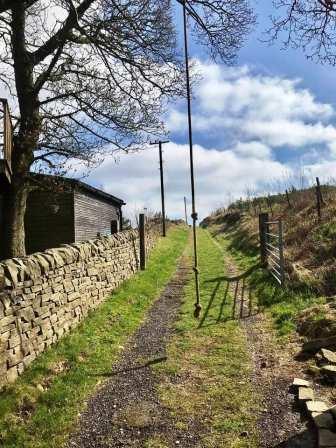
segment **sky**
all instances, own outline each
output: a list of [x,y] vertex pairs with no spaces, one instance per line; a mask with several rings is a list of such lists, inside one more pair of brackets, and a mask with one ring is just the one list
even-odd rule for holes
[[[320,65],[306,59],[301,50],[282,49],[281,40],[272,45],[265,43],[265,30],[270,28],[271,0],[254,1],[258,23],[240,52],[235,66],[229,67],[212,62],[200,47],[191,44],[191,55],[202,78],[193,93],[193,119],[197,209],[201,220],[217,208],[224,206],[233,200],[252,194],[260,194],[277,192],[296,184],[312,182],[316,175],[323,181],[332,181],[336,174],[336,91],[334,87],[336,68]],[[127,202],[126,215],[132,218],[145,208],[155,211],[160,209],[160,180],[157,148],[151,145],[146,151],[134,154],[121,154],[109,157],[84,180],[89,183],[105,190]],[[164,145],[164,171],[167,216],[176,218],[184,216],[184,195],[190,205],[190,185],[186,103],[181,100],[170,104],[166,119],[170,142]]]

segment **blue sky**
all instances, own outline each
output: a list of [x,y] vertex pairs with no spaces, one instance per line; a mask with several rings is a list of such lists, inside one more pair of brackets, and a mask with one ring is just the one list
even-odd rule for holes
[[[211,62],[203,49],[191,44],[191,55],[203,80],[194,89],[193,116],[195,151],[197,203],[201,218],[206,216],[210,211],[252,191],[258,194],[276,191],[298,181],[301,172],[310,181],[317,175],[326,181],[333,177],[336,172],[336,94],[334,87],[336,68],[319,65],[307,59],[301,50],[283,49],[281,40],[272,45],[262,42],[266,37],[263,32],[270,27],[271,1],[254,1],[258,24],[247,40],[238,57],[237,64],[230,68]],[[145,207],[155,210],[159,209],[159,185],[157,151],[152,147],[142,154],[120,155],[117,163],[110,157],[88,177],[88,181],[126,200],[128,204],[127,213],[131,216],[138,210]],[[165,146],[165,180],[167,195],[167,213],[173,217],[183,216],[183,196],[190,196],[188,169],[188,159],[186,105],[184,101],[177,101],[169,106],[167,121],[171,143]]]

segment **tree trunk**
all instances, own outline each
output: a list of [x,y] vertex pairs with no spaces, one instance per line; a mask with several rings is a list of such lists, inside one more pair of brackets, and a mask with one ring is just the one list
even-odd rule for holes
[[28,187],[24,181],[14,181],[6,193],[4,203],[4,225],[3,229],[4,231],[4,251],[3,256],[6,258],[10,258],[23,256],[26,254],[25,245],[25,234],[24,221],[26,209],[26,204],[29,190]]
[[12,159],[12,181],[4,195],[4,218],[3,222],[4,256],[8,258],[24,256],[26,254],[25,247],[25,234],[24,221],[26,209],[26,204],[30,186],[28,178],[31,165],[34,159],[34,151],[37,147],[41,126],[39,111],[38,93],[35,89],[34,76],[33,71],[34,67],[31,55],[27,49],[25,36],[26,24],[26,7],[25,2],[16,2],[12,9],[12,20],[11,25],[12,33],[11,37],[16,89],[20,112],[20,123],[18,131],[14,137]]

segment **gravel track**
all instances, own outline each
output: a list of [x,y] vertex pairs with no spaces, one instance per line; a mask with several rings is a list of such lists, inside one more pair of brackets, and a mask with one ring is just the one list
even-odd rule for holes
[[161,404],[156,391],[158,380],[152,370],[151,365],[165,361],[167,344],[173,332],[172,325],[176,318],[183,294],[183,290],[191,272],[183,258],[174,276],[150,310],[144,323],[129,341],[119,362],[115,364],[107,376],[110,377],[88,402],[86,410],[79,416],[78,429],[71,437],[66,447],[71,448],[89,448],[144,447],[147,439],[159,433],[164,436],[165,443],[172,447],[189,447],[196,446],[198,440],[196,424],[190,426],[188,431],[181,431],[176,428],[168,410]]

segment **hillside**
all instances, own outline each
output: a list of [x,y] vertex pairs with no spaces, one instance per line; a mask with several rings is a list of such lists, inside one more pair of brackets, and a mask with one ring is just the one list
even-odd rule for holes
[[268,212],[271,218],[275,220],[281,218],[284,226],[284,250],[286,269],[287,284],[292,286],[300,284],[310,288],[316,293],[329,296],[336,293],[336,187],[322,186],[321,189],[323,201],[321,205],[321,219],[318,219],[316,193],[315,188],[298,191],[291,191],[288,196],[279,194],[267,197],[258,198],[251,201],[238,201],[232,204],[226,209],[218,209],[200,223],[201,227],[209,229],[213,235],[225,234],[229,238],[231,248],[238,250],[247,255],[257,254],[259,245],[258,216],[260,212]]

